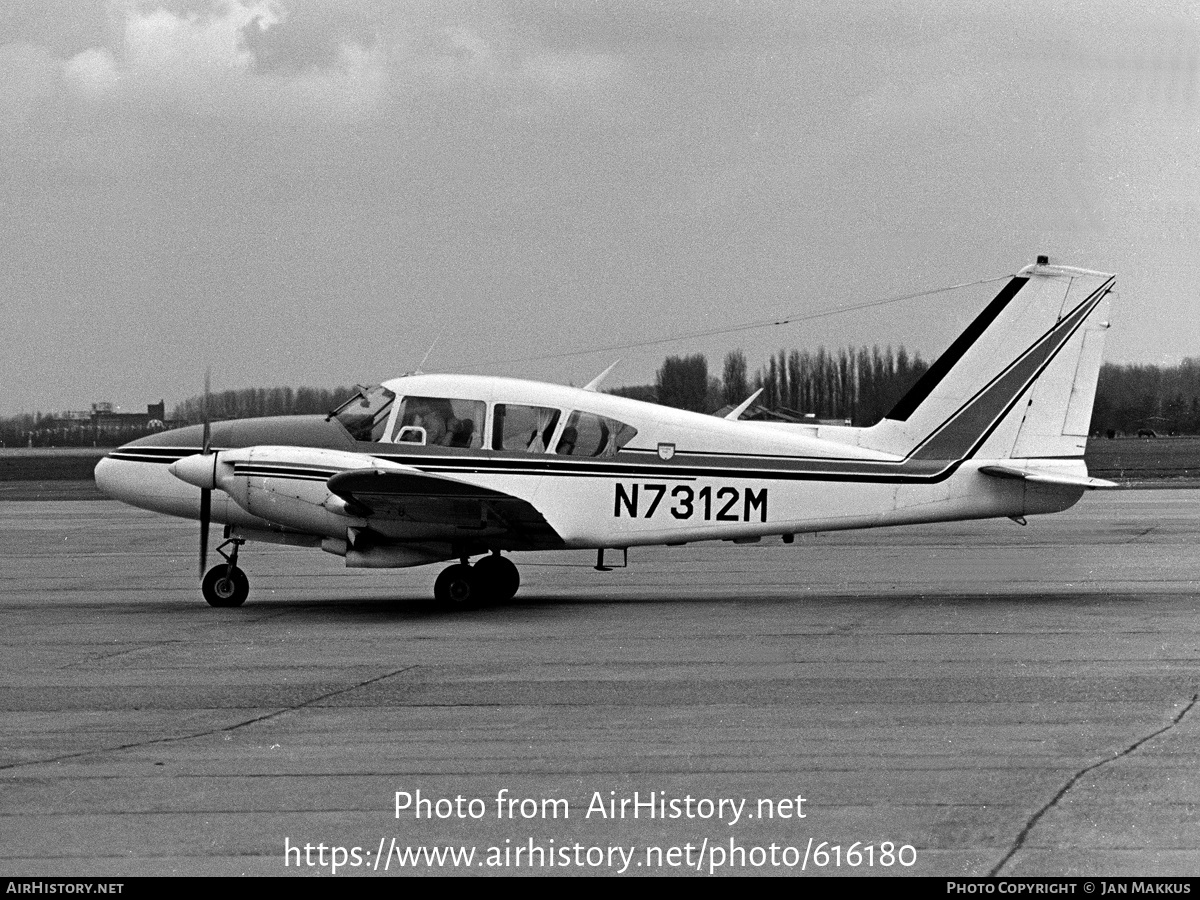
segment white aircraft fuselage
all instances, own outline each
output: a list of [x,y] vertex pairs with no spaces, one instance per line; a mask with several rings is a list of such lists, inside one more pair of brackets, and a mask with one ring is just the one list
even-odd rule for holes
[[163,432],[120,447],[97,465],[96,484],[112,498],[161,513],[222,523],[235,551],[246,539],[319,547],[358,567],[399,567],[460,558],[453,570],[467,594],[487,594],[480,580],[512,566],[505,560],[468,566],[469,557],[517,550],[617,548],[714,540],[753,541],[771,535],[1004,516],[1016,519],[1067,509],[1088,489],[1110,485],[1088,477],[1083,459],[1113,276],[1039,263],[1016,275],[883,422],[867,428],[728,420],[577,388],[496,377],[418,374],[396,378],[361,393],[331,415],[216,422],[206,452],[202,425]]

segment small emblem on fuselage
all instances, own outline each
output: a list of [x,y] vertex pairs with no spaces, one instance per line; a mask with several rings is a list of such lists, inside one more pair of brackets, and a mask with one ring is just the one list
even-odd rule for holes
[[659,457],[664,461],[668,461],[673,458],[675,451],[675,443],[659,443],[657,448]]

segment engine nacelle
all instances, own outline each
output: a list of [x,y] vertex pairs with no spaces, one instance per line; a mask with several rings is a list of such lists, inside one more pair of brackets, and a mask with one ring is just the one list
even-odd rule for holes
[[349,568],[402,568],[419,566],[454,558],[450,546],[434,549],[428,546],[416,545],[374,546],[364,551],[350,550],[345,555],[345,565]]
[[452,545],[439,543],[405,544],[377,543],[379,537],[352,527],[348,529],[345,538],[326,537],[320,541],[320,548],[326,552],[344,557],[346,568],[399,568],[419,566],[454,558]]
[[329,477],[343,471],[369,469],[393,471],[414,471],[410,467],[372,458],[363,454],[316,448],[281,446],[258,446],[218,452],[213,468],[215,486],[229,495],[240,507],[253,515],[278,525],[312,534],[344,537],[349,526],[362,526],[363,521],[355,516],[353,505],[331,492],[327,485]]

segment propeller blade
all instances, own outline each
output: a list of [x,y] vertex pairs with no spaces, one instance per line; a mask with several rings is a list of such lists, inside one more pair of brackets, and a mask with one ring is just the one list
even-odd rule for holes
[[203,578],[206,568],[211,507],[211,490],[202,488],[200,502],[200,538],[199,569],[200,577]]
[[204,383],[204,391],[202,409],[203,434],[202,449],[202,453],[206,455],[211,452],[210,395],[211,373],[211,367],[206,368]]
[[[211,489],[201,488],[200,505],[200,530],[199,575],[202,580],[206,570],[210,519],[211,519]],[[203,436],[202,443],[202,454],[207,455],[211,454],[210,396],[211,390],[211,367],[206,367],[204,379],[204,392],[202,406]]]

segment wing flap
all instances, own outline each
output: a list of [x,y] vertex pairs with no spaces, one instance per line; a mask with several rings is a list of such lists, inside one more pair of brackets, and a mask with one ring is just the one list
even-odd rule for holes
[[330,490],[344,499],[362,501],[366,495],[394,498],[461,500],[517,499],[507,494],[451,478],[414,471],[395,472],[375,469],[357,469],[339,473],[330,477],[327,483]]
[[506,493],[449,477],[414,471],[391,471],[372,469],[359,469],[339,473],[329,477],[327,484],[331,492],[368,513],[366,518],[400,520],[414,528],[428,527],[430,536],[445,537],[445,528],[454,529],[466,537],[502,536],[500,544],[509,549],[541,549],[562,547],[563,541],[532,503]]

